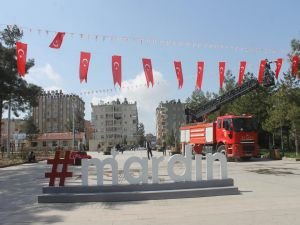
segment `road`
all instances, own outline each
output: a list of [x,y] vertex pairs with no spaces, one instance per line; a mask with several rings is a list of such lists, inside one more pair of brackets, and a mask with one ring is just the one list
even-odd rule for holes
[[[127,224],[134,225],[173,224],[194,224],[251,225],[255,224],[264,225],[300,225],[300,162],[286,161],[259,161],[245,162],[228,162],[229,177],[233,178],[241,193],[241,195],[182,199],[111,203],[87,203],[65,204],[38,204],[36,196],[41,193],[42,187],[47,185],[48,180],[44,178],[44,172],[51,170],[45,162],[34,164],[27,164],[0,169],[0,224],[4,225],[23,224],[98,224]],[[134,155],[146,157],[146,151],[125,151],[123,155],[117,156],[121,164],[128,157]],[[166,178],[166,167],[167,157],[160,169],[160,173]],[[70,183],[80,183],[79,175],[75,177]],[[105,158],[101,153],[90,153],[95,157]],[[72,167],[75,175],[79,173],[80,168]],[[154,156],[161,156],[162,152],[154,152]],[[177,169],[182,170],[179,164]]]

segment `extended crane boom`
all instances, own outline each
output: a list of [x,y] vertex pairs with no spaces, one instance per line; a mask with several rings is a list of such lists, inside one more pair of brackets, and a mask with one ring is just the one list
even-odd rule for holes
[[[204,116],[210,113],[212,113],[220,109],[221,106],[234,100],[241,96],[242,96],[248,93],[253,90],[257,89],[260,85],[260,84],[257,79],[256,79],[252,77],[251,79],[243,83],[242,85],[235,88],[216,98],[211,100],[208,102],[200,106],[200,107],[195,114],[192,114],[188,108],[186,109],[185,113],[187,117],[187,123],[189,123],[195,120],[199,122],[204,121]],[[275,83],[275,75],[273,71],[271,69],[269,64],[273,62],[267,62],[264,72],[263,76],[263,80],[261,85],[264,87],[269,87],[274,85]]]

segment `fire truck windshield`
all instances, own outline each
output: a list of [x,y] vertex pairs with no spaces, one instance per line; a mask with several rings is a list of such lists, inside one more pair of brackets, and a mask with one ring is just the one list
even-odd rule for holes
[[233,130],[236,132],[252,132],[257,130],[257,126],[256,122],[254,118],[233,118]]

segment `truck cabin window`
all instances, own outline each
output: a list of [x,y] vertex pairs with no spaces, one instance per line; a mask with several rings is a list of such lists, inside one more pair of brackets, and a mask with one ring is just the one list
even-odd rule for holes
[[234,118],[233,121],[233,128],[235,132],[252,132],[257,130],[257,124],[254,118]]
[[222,120],[220,119],[218,119],[217,124],[217,128],[221,128]]
[[232,131],[232,120],[230,119],[224,119],[223,122],[223,127],[225,130]]

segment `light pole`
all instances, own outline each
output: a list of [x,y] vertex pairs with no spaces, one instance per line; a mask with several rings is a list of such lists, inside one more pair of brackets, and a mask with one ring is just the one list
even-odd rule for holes
[[73,98],[72,101],[72,132],[73,140],[72,139],[73,152],[75,149],[75,105],[73,101]]
[[9,97],[8,106],[8,121],[7,126],[8,124],[7,131],[7,154],[11,153],[10,152],[10,128],[11,112],[11,100]]

